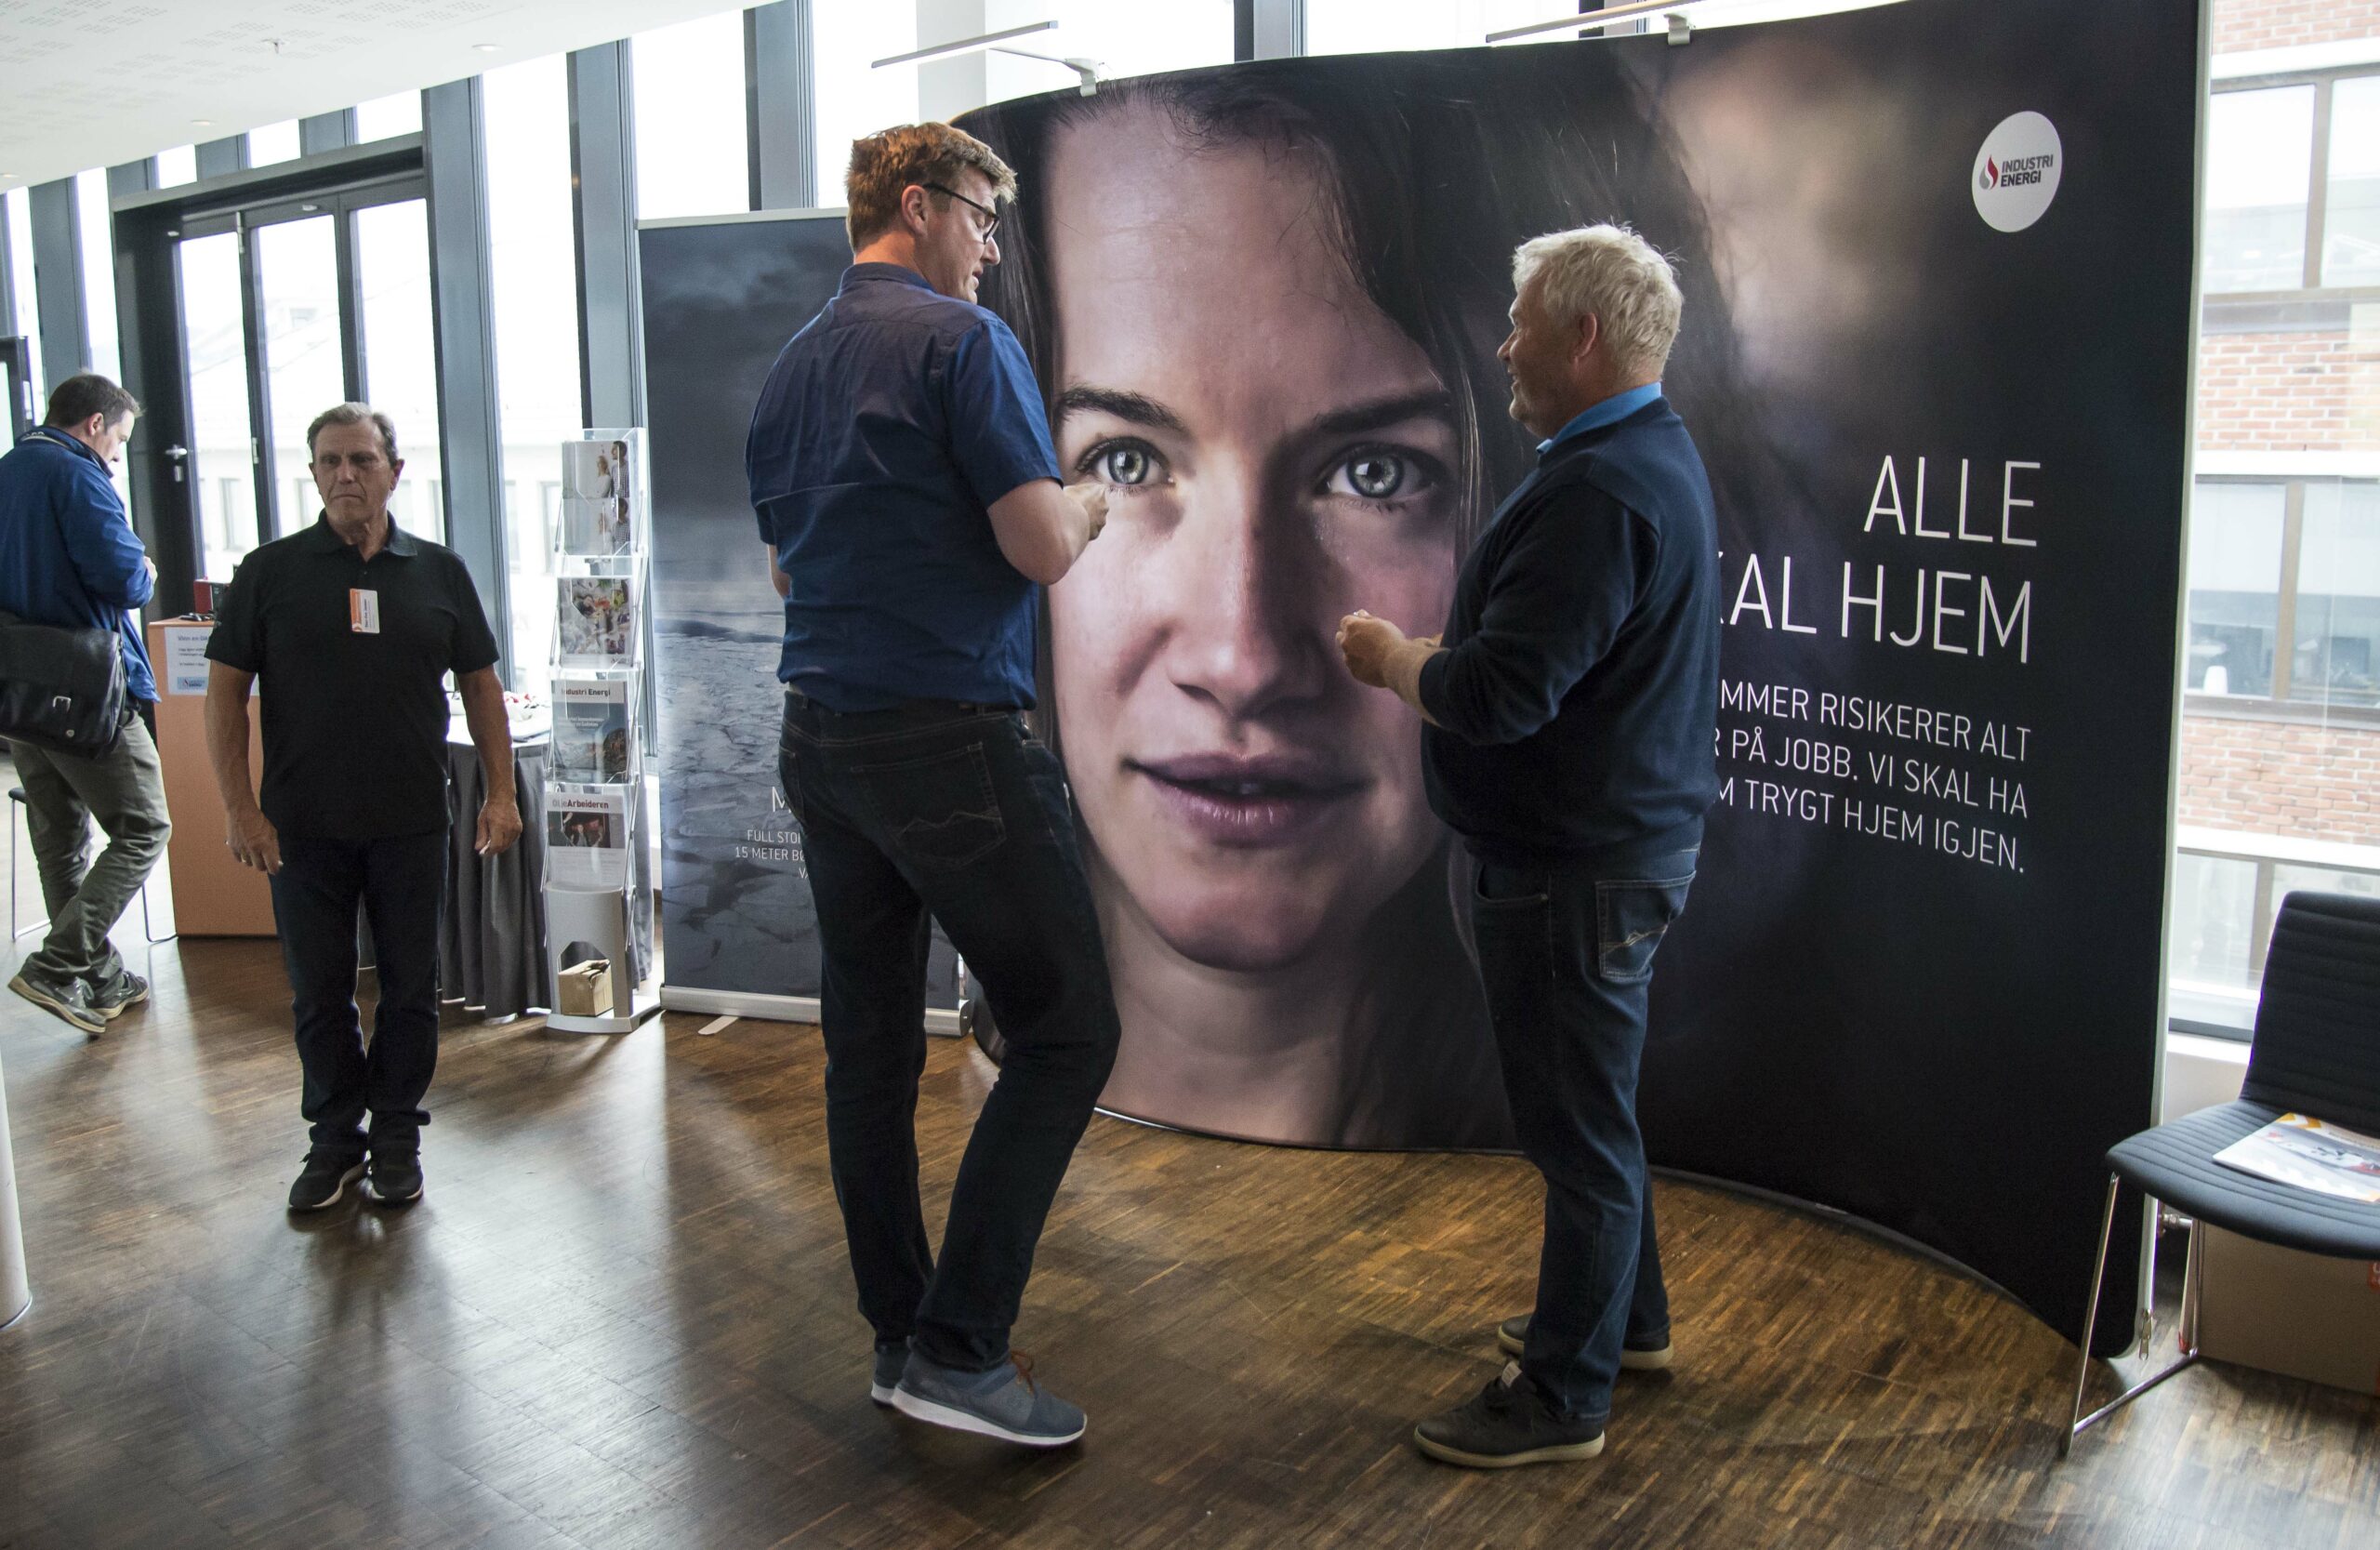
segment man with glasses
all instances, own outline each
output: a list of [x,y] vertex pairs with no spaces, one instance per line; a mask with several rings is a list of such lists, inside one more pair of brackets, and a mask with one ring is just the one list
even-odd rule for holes
[[[778,677],[787,685],[779,775],[800,828],[819,920],[829,1156],[863,1313],[875,1331],[872,1397],[919,1420],[1041,1448],[1073,1442],[1085,1428],[1082,1411],[1038,1387],[1008,1342],[1046,1213],[1113,1062],[1119,1026],[1061,768],[1018,714],[1034,704],[1037,587],[1060,580],[1104,523],[1100,486],[1061,487],[1040,391],[1014,335],[974,301],[983,271],[997,260],[998,201],[1015,196],[1014,175],[985,144],[944,124],[885,130],[853,144],[846,189],[853,261],[834,298],[783,350],[761,392],[747,444],[751,496],[787,618]],[[932,915],[977,974],[1007,1042],[1005,1066],[978,1119],[953,1191],[939,1264],[926,1238],[913,1120],[925,1054],[922,987]]]

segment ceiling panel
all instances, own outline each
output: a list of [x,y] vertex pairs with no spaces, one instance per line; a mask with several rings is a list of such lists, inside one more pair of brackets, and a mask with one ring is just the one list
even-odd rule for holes
[[743,8],[735,0],[0,0],[0,189],[24,186],[86,169],[137,160],[163,150],[466,77],[510,62],[588,46],[705,15]]

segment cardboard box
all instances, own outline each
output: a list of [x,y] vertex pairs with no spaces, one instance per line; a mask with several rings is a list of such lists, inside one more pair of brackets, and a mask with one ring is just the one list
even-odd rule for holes
[[2202,1355],[2369,1395],[2380,1395],[2380,1263],[2328,1258],[2268,1245],[2201,1223],[2198,1338]]
[[557,976],[555,1012],[567,1016],[610,1016],[615,1012],[610,965],[607,960],[594,958],[566,969]]

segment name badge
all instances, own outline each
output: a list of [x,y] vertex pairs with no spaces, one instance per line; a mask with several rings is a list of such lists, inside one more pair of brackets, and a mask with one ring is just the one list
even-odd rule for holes
[[377,634],[380,632],[380,614],[377,591],[364,589],[350,589],[350,629],[352,632]]

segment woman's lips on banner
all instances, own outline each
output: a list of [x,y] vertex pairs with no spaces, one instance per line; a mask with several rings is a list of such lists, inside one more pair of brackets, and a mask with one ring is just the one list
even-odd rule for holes
[[1365,789],[1368,782],[1323,756],[1295,753],[1269,755],[1197,754],[1126,762],[1127,769],[1148,779],[1163,811],[1201,839],[1216,844],[1255,847],[1286,844],[1303,839]]

